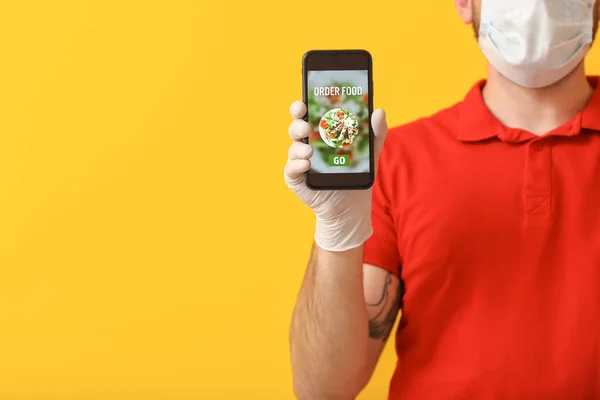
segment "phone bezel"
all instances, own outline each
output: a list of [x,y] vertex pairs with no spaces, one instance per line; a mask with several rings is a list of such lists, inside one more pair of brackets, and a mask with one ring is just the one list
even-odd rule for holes
[[[313,50],[306,52],[303,58],[302,76],[303,84],[303,101],[306,105],[308,101],[308,76],[307,71],[320,70],[368,70],[369,99],[368,103],[369,119],[369,172],[363,173],[334,173],[330,174],[306,172],[305,177],[306,186],[314,190],[364,190],[372,187],[374,180],[374,135],[370,121],[373,111],[373,89],[372,66],[372,58],[369,52],[365,50]],[[308,111],[303,120],[308,121]],[[308,138],[303,141],[309,144]]]

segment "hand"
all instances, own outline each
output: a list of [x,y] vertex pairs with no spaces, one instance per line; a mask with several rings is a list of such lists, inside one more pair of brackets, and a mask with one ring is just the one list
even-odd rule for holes
[[[314,191],[305,186],[304,175],[310,168],[310,159],[314,153],[311,146],[302,142],[311,134],[311,127],[303,118],[307,111],[306,105],[301,101],[295,101],[289,109],[294,120],[289,127],[289,134],[294,142],[289,149],[288,160],[284,173],[285,179],[288,186],[301,200],[315,212],[317,221],[315,236],[315,241],[321,248],[331,251],[345,251],[362,245],[372,234],[371,219],[371,190],[341,191]],[[387,125],[384,111],[379,109],[372,112],[371,123],[375,136],[375,168],[387,133]]]

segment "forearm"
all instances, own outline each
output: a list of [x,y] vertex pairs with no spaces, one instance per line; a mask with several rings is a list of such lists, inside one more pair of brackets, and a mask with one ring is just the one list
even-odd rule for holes
[[310,260],[294,312],[291,329],[291,347],[295,392],[301,400],[353,399],[367,382],[371,373],[368,367],[369,319],[364,296],[362,258],[363,250],[362,246],[345,252],[328,252],[314,245]]

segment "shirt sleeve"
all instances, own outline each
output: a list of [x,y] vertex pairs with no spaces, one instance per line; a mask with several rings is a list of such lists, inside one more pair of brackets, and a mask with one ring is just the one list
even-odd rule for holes
[[392,209],[393,193],[391,189],[395,186],[390,179],[392,176],[389,171],[393,165],[388,165],[388,159],[386,150],[389,151],[389,141],[387,141],[380,157],[378,164],[379,166],[372,193],[372,220],[373,234],[365,243],[363,259],[364,263],[373,265],[386,270],[398,276],[400,275],[401,261],[398,246],[397,234],[393,218]]

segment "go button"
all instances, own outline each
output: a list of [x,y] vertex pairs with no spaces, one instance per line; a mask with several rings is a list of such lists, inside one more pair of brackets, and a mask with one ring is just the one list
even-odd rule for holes
[[534,142],[532,145],[533,149],[536,151],[541,151],[543,148],[542,144],[538,142]]
[[340,167],[345,166],[349,166],[350,164],[350,156],[347,154],[332,154],[330,155],[329,156],[329,166]]

